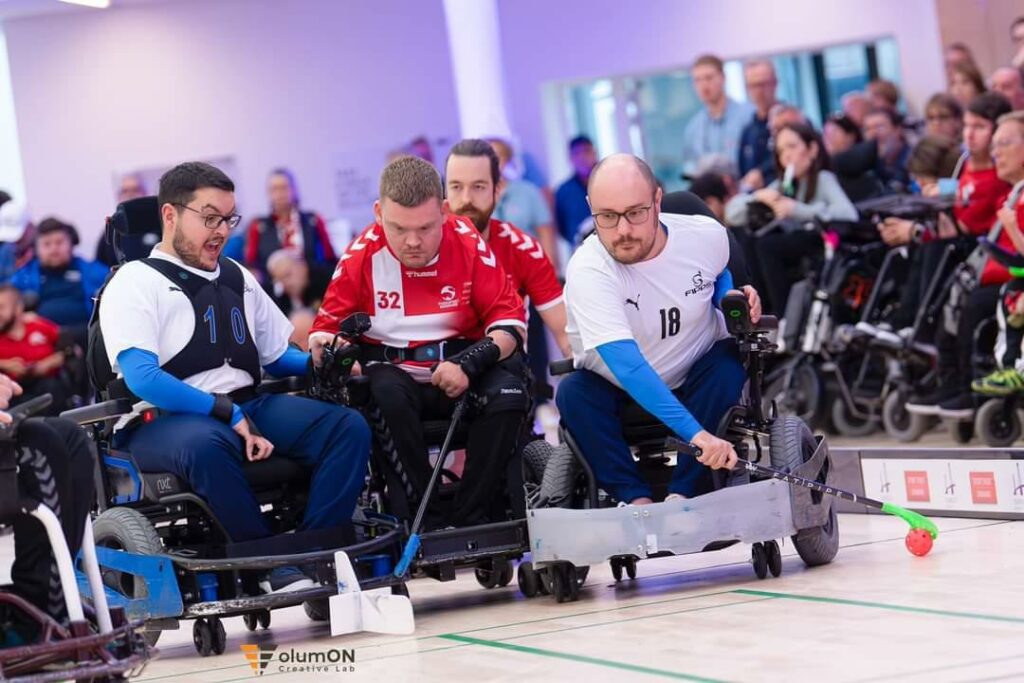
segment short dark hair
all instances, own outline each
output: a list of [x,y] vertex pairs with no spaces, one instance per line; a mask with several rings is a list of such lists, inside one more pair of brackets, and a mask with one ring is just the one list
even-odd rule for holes
[[574,137],[569,141],[568,146],[570,153],[578,146],[585,145],[593,146],[593,142],[589,136],[581,134]]
[[165,204],[182,205],[187,204],[194,199],[196,190],[211,188],[234,193],[235,187],[231,179],[221,170],[209,164],[202,162],[185,162],[174,167],[163,174],[159,180],[158,202],[161,207]]
[[703,54],[698,56],[691,68],[694,68],[700,66],[710,66],[720,73],[724,73],[724,65],[721,59],[715,55],[711,54]]
[[861,129],[847,114],[837,113],[830,116],[826,119],[826,123],[832,123],[842,129],[845,133],[854,137],[855,144],[863,141],[863,135]]
[[967,105],[967,111],[977,116],[985,119],[995,124],[1001,116],[1013,110],[1013,107],[1007,98],[1001,94],[993,91],[989,91],[973,97]]
[[897,106],[900,96],[899,87],[891,81],[884,79],[876,78],[868,83],[866,88],[869,94],[880,96],[894,108]]
[[958,119],[962,118],[963,113],[963,109],[959,102],[953,97],[947,93],[941,92],[931,96],[927,102],[924,109],[926,117],[929,110],[935,108],[940,108],[944,109],[952,116]]
[[926,135],[916,144],[910,153],[906,165],[907,171],[914,174],[938,178],[950,177],[955,169],[961,155],[959,143],[943,136]]
[[722,176],[717,173],[709,172],[701,175],[693,179],[690,186],[690,191],[702,200],[706,201],[709,197],[713,197],[723,202],[728,198],[728,189]]
[[491,144],[485,140],[469,138],[461,140],[452,147],[446,159],[445,170],[447,173],[447,164],[452,156],[477,157],[486,157],[489,161],[491,177],[494,186],[497,187],[501,177],[500,163],[497,154]]
[[895,110],[884,107],[872,107],[865,115],[865,120],[871,116],[884,115],[889,119],[893,126],[899,129],[902,123],[902,119],[899,113]]
[[382,171],[379,186],[379,197],[382,202],[386,198],[406,208],[418,207],[432,197],[443,202],[443,189],[440,175],[434,166],[421,158],[412,156],[402,156],[389,163]]
[[36,227],[36,231],[35,238],[38,239],[44,236],[57,232],[62,232],[67,235],[73,246],[76,246],[79,242],[79,237],[75,228],[70,224],[64,222],[54,217],[47,217],[40,222]]
[[951,74],[958,73],[970,81],[979,94],[986,92],[987,89],[982,74],[976,65],[972,62],[961,62],[954,64],[951,68]]

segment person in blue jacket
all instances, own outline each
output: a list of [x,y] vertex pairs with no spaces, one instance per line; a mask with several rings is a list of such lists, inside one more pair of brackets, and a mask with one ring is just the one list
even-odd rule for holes
[[[704,451],[699,459],[680,456],[668,488],[670,497],[691,497],[711,490],[710,469],[734,467],[737,457],[731,444],[713,435],[721,419],[739,399],[747,377],[735,342],[728,333],[718,304],[735,287],[728,268],[729,244],[726,228],[708,216],[661,214],[662,193],[648,164],[633,155],[617,154],[600,161],[588,182],[588,200],[596,226],[595,234],[586,239],[569,262],[566,281],[567,330],[577,371],[562,380],[555,398],[562,420],[589,463],[600,486],[623,504],[651,504],[653,491],[640,474],[623,435],[619,415],[626,400],[630,398],[682,438]],[[743,286],[755,323],[761,316],[761,300],[753,287]]]
[[33,294],[38,298],[37,313],[64,328],[84,329],[92,312],[94,296],[105,281],[108,269],[104,264],[85,260],[72,253],[79,240],[75,227],[50,216],[44,220],[36,227],[35,256],[13,274],[11,283],[24,294]]

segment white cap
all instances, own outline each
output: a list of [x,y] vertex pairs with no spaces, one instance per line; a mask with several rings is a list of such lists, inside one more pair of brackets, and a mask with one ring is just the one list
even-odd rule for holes
[[21,239],[29,223],[29,218],[26,205],[14,200],[9,200],[0,206],[0,242],[16,242]]

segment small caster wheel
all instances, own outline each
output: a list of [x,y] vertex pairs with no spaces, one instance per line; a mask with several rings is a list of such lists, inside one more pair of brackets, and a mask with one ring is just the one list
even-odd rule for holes
[[632,580],[636,578],[637,572],[637,561],[635,557],[629,557],[624,560],[624,567],[628,578]]
[[577,589],[582,588],[585,584],[588,575],[590,567],[589,566],[575,567],[575,576]]
[[510,584],[515,575],[515,569],[512,561],[508,559],[504,559],[502,562],[502,567],[498,584],[499,587],[505,587]]
[[623,567],[621,558],[613,557],[610,561],[610,565],[613,577],[616,583],[622,581]]
[[511,581],[512,575],[512,566],[509,560],[497,558],[486,560],[482,560],[475,569],[475,578],[482,587],[489,589],[505,586]]
[[995,448],[1003,448],[1011,445],[1020,438],[1022,431],[1022,423],[1017,411],[1016,401],[1005,399],[996,399],[985,402],[977,412],[975,423],[975,431],[987,446]]
[[540,594],[546,596],[552,594],[552,576],[553,568],[550,566],[535,570],[539,579],[538,585]]
[[226,649],[226,634],[222,620],[216,617],[211,617],[209,621],[213,637],[212,648],[212,653],[216,655],[220,655],[224,653]]
[[409,591],[406,583],[401,583],[391,585],[391,591],[392,595],[397,595],[407,597],[409,597]]
[[767,567],[773,577],[779,577],[782,572],[782,561],[781,552],[778,543],[774,540],[764,542],[764,547],[766,555]]
[[196,652],[202,657],[206,657],[213,653],[214,637],[213,630],[205,618],[199,618],[194,622],[193,631],[193,641]]
[[303,602],[303,608],[306,615],[311,621],[318,622],[324,622],[329,621],[330,616],[330,612],[328,599],[324,598],[325,599],[309,600]]
[[269,628],[271,621],[271,614],[269,610],[263,609],[258,612],[257,615],[259,626],[264,630]]
[[540,586],[541,580],[537,572],[533,569],[532,562],[528,561],[524,561],[519,564],[517,570],[517,582],[521,593],[527,598],[532,598],[540,594]]
[[762,544],[758,542],[753,544],[751,552],[752,562],[755,574],[758,579],[765,579],[768,572],[768,567],[767,554]]
[[257,613],[248,612],[243,615],[243,621],[247,630],[250,632],[254,632],[258,625]]
[[577,599],[579,586],[577,582],[576,568],[571,563],[565,562],[561,562],[550,568],[552,575],[552,584],[551,591],[558,603],[568,602],[572,602]]
[[975,427],[974,422],[969,421],[947,420],[947,430],[953,440],[959,444],[967,444],[974,438],[975,432]]

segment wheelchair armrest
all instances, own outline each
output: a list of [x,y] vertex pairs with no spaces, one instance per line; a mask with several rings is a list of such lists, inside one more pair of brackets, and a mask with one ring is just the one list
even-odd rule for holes
[[306,377],[302,376],[294,376],[285,378],[266,380],[260,383],[257,388],[257,394],[279,394],[300,392],[306,390],[308,383]]
[[80,425],[85,425],[106,420],[128,414],[132,411],[132,401],[123,398],[105,401],[95,404],[61,412],[60,416],[74,421]]
[[574,361],[572,358],[565,358],[553,361],[549,364],[549,370],[551,375],[554,376],[568,374],[575,370]]
[[778,329],[779,322],[777,316],[771,315],[762,315],[758,322],[754,327],[755,331],[770,331]]

